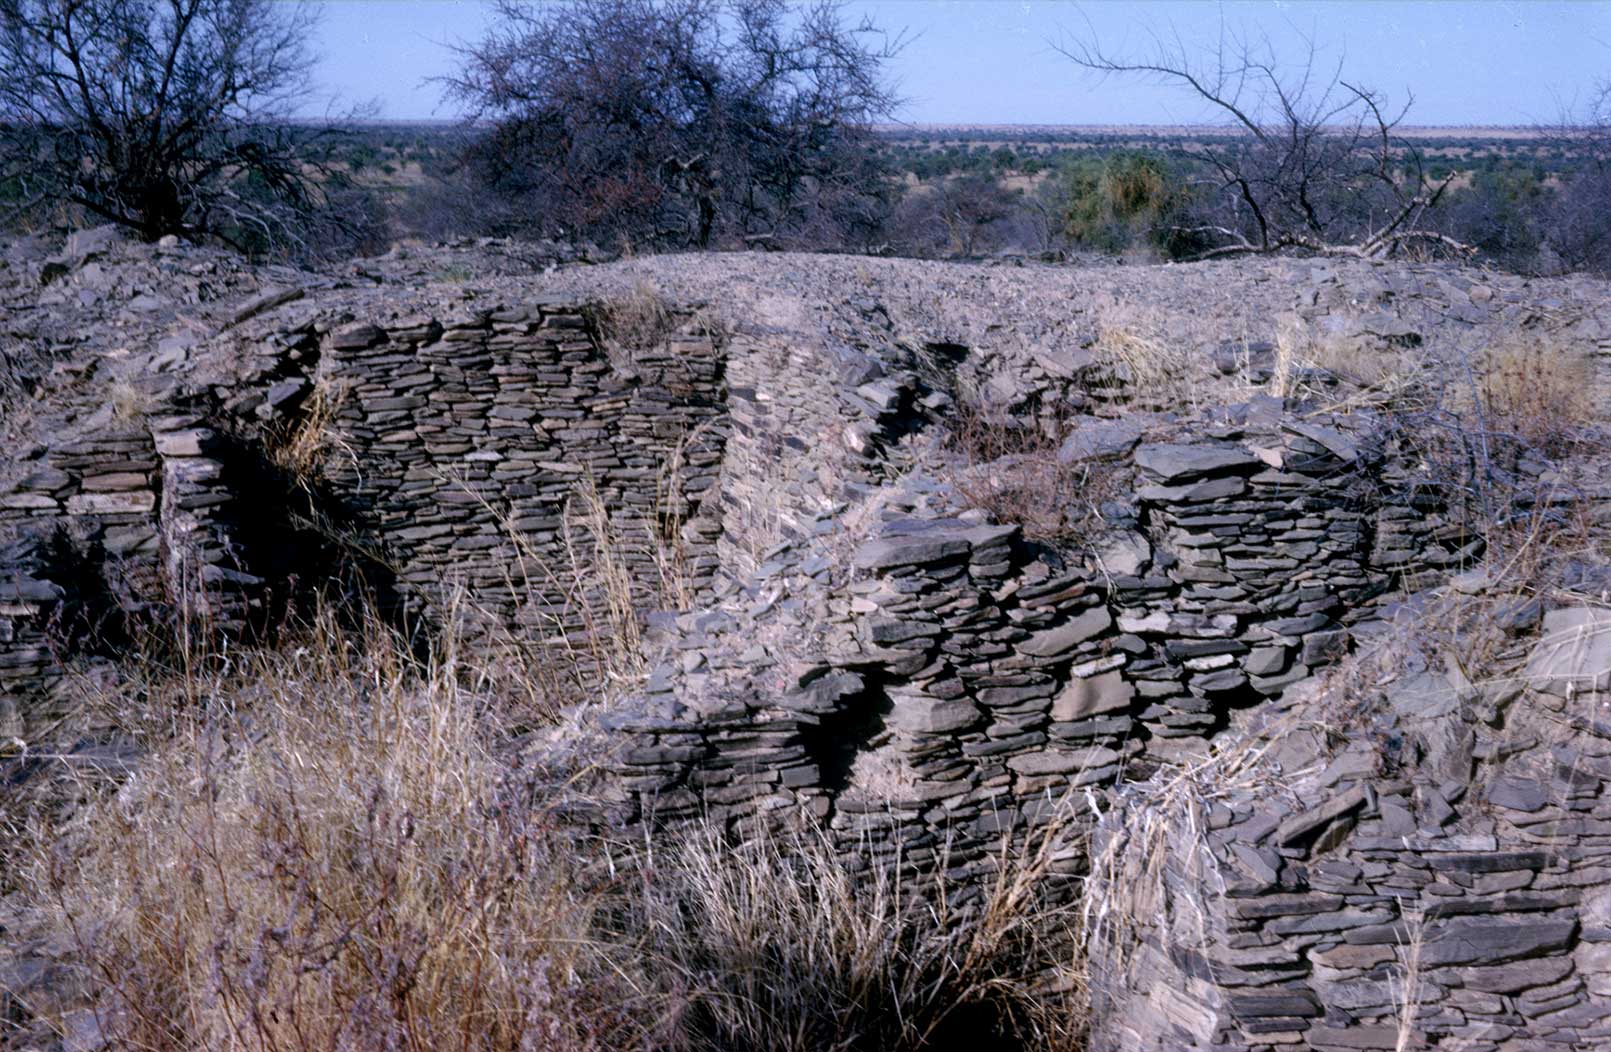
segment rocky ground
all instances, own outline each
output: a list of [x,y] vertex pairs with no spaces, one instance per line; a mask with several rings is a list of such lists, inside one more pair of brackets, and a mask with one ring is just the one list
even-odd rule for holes
[[[411,246],[321,272],[254,264],[185,244],[135,245],[101,229],[57,245],[14,241],[0,255],[0,442],[15,453],[0,459],[0,613],[21,623],[49,589],[5,563],[7,532],[58,513],[160,563],[165,536],[141,520],[160,499],[191,510],[229,499],[204,438],[216,427],[251,442],[307,417],[316,385],[338,379],[358,392],[332,419],[350,438],[328,479],[373,503],[374,479],[394,475],[377,541],[420,578],[507,559],[494,530],[426,469],[464,460],[483,493],[530,501],[572,485],[577,468],[531,449],[532,418],[560,420],[544,438],[630,479],[652,479],[616,432],[661,456],[671,419],[716,420],[724,444],[702,464],[702,606],[649,621],[647,678],[620,712],[546,732],[631,743],[617,794],[751,818],[758,807],[814,809],[859,836],[874,828],[932,855],[936,813],[950,808],[995,835],[995,804],[1064,787],[1117,786],[1105,843],[1127,843],[1141,828],[1206,839],[1183,900],[1217,880],[1243,905],[1211,904],[1214,959],[1143,958],[1144,987],[1114,983],[1115,1012],[1135,1047],[1404,1047],[1386,995],[1406,901],[1460,900],[1449,915],[1502,915],[1528,944],[1511,953],[1491,919],[1455,921],[1432,952],[1439,971],[1417,1034],[1485,1050],[1532,1048],[1533,1029],[1566,1048],[1594,1047],[1604,929],[1573,890],[1604,876],[1599,789],[1571,773],[1556,800],[1544,758],[1565,747],[1600,763],[1599,726],[1571,715],[1579,679],[1595,697],[1603,647],[1538,667],[1530,716],[1505,723],[1515,698],[1479,685],[1523,678],[1539,632],[1597,639],[1609,563],[1605,443],[1611,289],[1586,277],[1533,280],[1464,267],[1289,258],[1143,267],[949,263],[795,254],[708,254],[589,263],[559,246],[490,242]],[[1023,544],[1022,524],[972,499],[1040,456],[1057,468],[1116,462],[1117,488],[1085,500],[1104,515],[1099,543]],[[827,771],[808,730],[881,691],[894,708],[845,770]],[[1513,414],[1552,442],[1523,441],[1482,418],[1501,353]],[[967,412],[1010,428],[1011,447],[962,452]],[[431,438],[453,428],[421,390],[487,419],[463,442]],[[1420,501],[1417,486],[1446,468],[1482,485]],[[1552,977],[1538,984],[1485,972],[1533,959]],[[1479,538],[1452,505],[1475,494],[1485,502]],[[1234,748],[1275,762],[1257,777],[1222,758]],[[676,366],[694,354],[722,360],[690,381]],[[533,512],[531,532],[554,544],[554,523]],[[94,755],[115,769],[134,758],[112,746]],[[15,781],[40,769],[0,753]]]

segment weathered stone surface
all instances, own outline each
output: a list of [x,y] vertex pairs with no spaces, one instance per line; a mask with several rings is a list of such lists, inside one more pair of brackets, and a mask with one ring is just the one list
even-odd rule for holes
[[1535,646],[1526,668],[1529,683],[1537,690],[1558,694],[1611,689],[1611,610],[1584,606],[1551,610],[1543,616],[1543,635]]
[[1567,949],[1578,927],[1575,917],[1462,917],[1431,924],[1421,950],[1421,960],[1428,968],[1459,964],[1495,964]]
[[1079,645],[1103,633],[1113,625],[1113,619],[1106,607],[1092,607],[1061,625],[1034,635],[1017,647],[1020,652],[1039,657],[1057,657],[1069,652]]
[[943,535],[929,536],[915,535],[878,538],[866,544],[856,553],[855,564],[861,569],[878,570],[932,563],[966,554],[971,547],[965,539]]
[[887,720],[890,726],[913,734],[934,735],[950,733],[974,725],[983,715],[977,705],[965,698],[945,700],[923,697],[897,697]]
[[1054,698],[1050,712],[1052,719],[1058,721],[1073,721],[1128,708],[1136,696],[1136,689],[1118,669],[1086,678],[1075,678]]
[[1214,475],[1254,471],[1263,465],[1255,455],[1242,448],[1223,446],[1165,444],[1143,444],[1136,449],[1134,457],[1136,464],[1150,475],[1166,483],[1172,484]]
[[1069,433],[1059,448],[1057,458],[1062,464],[1073,464],[1091,460],[1113,459],[1129,453],[1138,443],[1145,430],[1144,422],[1130,419],[1113,420],[1081,420]]

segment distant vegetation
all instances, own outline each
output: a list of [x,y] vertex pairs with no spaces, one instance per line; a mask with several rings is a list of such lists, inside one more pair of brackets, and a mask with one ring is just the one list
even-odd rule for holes
[[[0,88],[0,213],[16,232],[48,232],[113,220],[151,239],[167,234],[226,242],[254,255],[299,259],[373,253],[395,238],[547,237],[613,252],[751,248],[842,251],[948,258],[1013,255],[1052,259],[1168,260],[1247,251],[1352,251],[1409,258],[1459,255],[1523,273],[1611,272],[1611,113],[1603,90],[1579,117],[1552,129],[1414,131],[1376,94],[1338,79],[1319,91],[1253,45],[1279,107],[1246,111],[1221,129],[876,126],[900,108],[886,73],[901,40],[868,23],[850,23],[837,3],[815,2],[793,19],[773,0],[632,0],[499,8],[493,31],[461,51],[461,68],[442,86],[480,119],[463,123],[340,123],[315,127],[285,120],[287,100],[306,90],[306,9],[187,0],[156,8],[129,0],[0,0],[0,46],[14,75]],[[1070,49],[1071,67],[1174,81],[1189,71],[1212,107],[1218,82],[1183,51],[1120,61],[1092,47]],[[278,94],[220,96],[215,53],[259,60]],[[53,59],[49,49],[92,13],[102,34]],[[50,63],[59,62],[85,91],[55,95]]]
[[[1138,134],[1132,131],[1016,130],[982,127],[969,130],[879,130],[867,144],[888,182],[888,201],[881,221],[854,238],[814,247],[943,258],[1010,255],[1139,260],[1185,259],[1202,250],[1201,242],[1175,231],[1203,173],[1194,158],[1198,140],[1180,135]],[[1486,132],[1405,135],[1427,156],[1430,175],[1454,178],[1428,220],[1433,228],[1474,247],[1480,260],[1519,272],[1611,271],[1611,207],[1602,219],[1594,201],[1611,202],[1611,179],[1595,144],[1547,130],[1520,129],[1502,134]],[[402,123],[350,126],[325,145],[352,183],[372,194],[386,207],[396,235],[441,238],[502,233],[502,224],[484,221],[449,200],[471,133],[456,124]]]

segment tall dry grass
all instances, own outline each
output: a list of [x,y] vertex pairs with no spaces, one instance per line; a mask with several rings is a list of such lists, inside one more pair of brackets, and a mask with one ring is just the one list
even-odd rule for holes
[[1384,349],[1359,338],[1327,335],[1304,323],[1290,321],[1277,329],[1269,392],[1278,397],[1303,399],[1331,412],[1370,409],[1397,411],[1425,409],[1435,393],[1428,386],[1433,377],[1421,352],[1402,348]]
[[455,656],[418,667],[403,643],[373,621],[353,639],[325,618],[290,649],[251,655],[204,678],[147,695],[144,704],[169,707],[174,733],[155,745],[134,778],[75,828],[54,833],[32,873],[37,900],[51,920],[67,929],[101,1034],[117,1049],[613,1049],[641,1042],[654,1015],[633,1009],[642,993],[609,967],[589,928],[600,899],[573,876],[573,860],[530,804],[531,784],[496,754],[495,723],[459,685]]
[[1481,357],[1478,398],[1496,426],[1552,458],[1567,455],[1578,447],[1601,407],[1596,404],[1596,363],[1587,351],[1541,334],[1516,332],[1488,347]]
[[1112,310],[1100,319],[1093,350],[1098,361],[1110,370],[1137,406],[1149,409],[1194,409],[1213,400],[1216,381],[1209,359],[1198,351],[1194,343],[1169,333],[1163,319],[1133,307]]
[[149,749],[137,773],[68,828],[36,828],[32,862],[23,877],[34,926],[62,932],[99,1031],[111,1049],[147,1052],[364,1050],[691,1049],[1076,1049],[1083,1018],[1073,911],[1045,894],[1067,853],[1066,836],[1002,852],[978,902],[961,912],[943,885],[901,884],[815,833],[761,835],[737,845],[713,822],[662,839],[604,841],[556,818],[572,801],[569,791],[514,752],[451,639],[426,662],[375,620],[346,634],[334,618],[321,617],[279,649],[190,662],[185,676],[156,676],[143,687],[136,724]]
[[1064,813],[1025,842],[1004,843],[975,900],[958,907],[960,889],[940,875],[916,881],[896,879],[892,866],[854,867],[868,855],[841,851],[819,831],[764,835],[737,848],[708,825],[697,832],[644,884],[642,924],[650,939],[650,959],[692,991],[686,1032],[695,1047],[713,1052],[816,1052],[823,1049],[954,1049],[1007,1048],[1069,1052],[1082,1048],[1087,1021],[1084,976],[1071,878],[1058,871],[1075,827]]
[[349,394],[345,386],[321,380],[316,383],[289,422],[267,429],[264,448],[269,461],[301,485],[310,485],[320,477],[327,457],[336,452],[356,465],[356,455],[336,431],[336,420]]

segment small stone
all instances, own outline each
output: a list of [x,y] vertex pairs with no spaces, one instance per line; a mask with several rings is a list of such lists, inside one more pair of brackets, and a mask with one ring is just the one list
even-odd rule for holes
[[1007,766],[1016,773],[1028,775],[1069,774],[1080,771],[1108,766],[1121,759],[1121,754],[1114,750],[1100,747],[1093,747],[1087,749],[1064,751],[1045,750],[1021,754],[1008,759]]
[[1251,676],[1267,677],[1278,674],[1286,668],[1289,656],[1285,647],[1263,647],[1252,650],[1243,661],[1243,669]]

